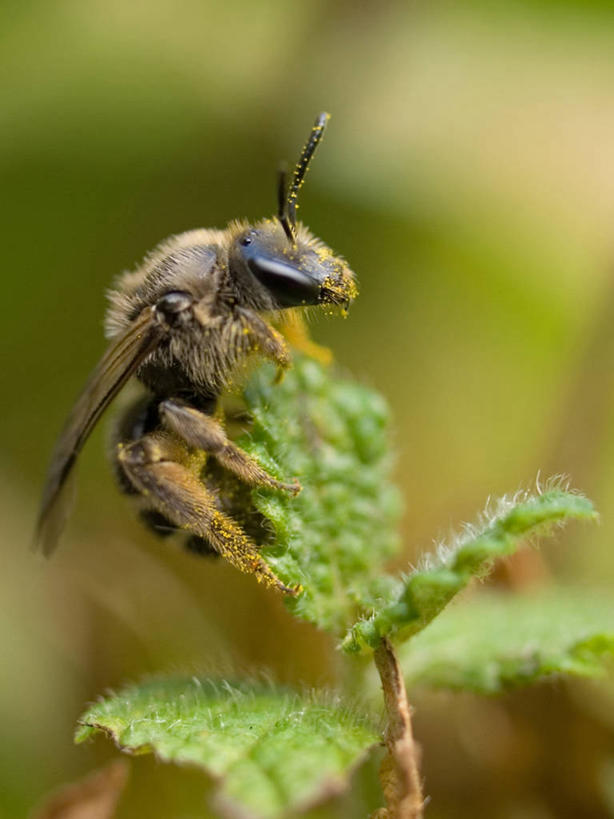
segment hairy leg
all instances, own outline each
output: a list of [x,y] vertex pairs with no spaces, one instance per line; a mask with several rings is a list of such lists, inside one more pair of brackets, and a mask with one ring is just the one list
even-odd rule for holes
[[253,310],[246,308],[237,308],[236,312],[244,332],[249,338],[252,350],[257,351],[273,361],[278,367],[277,381],[281,381],[284,373],[291,363],[291,355],[287,344],[281,333],[265,321]]
[[258,581],[287,594],[296,594],[298,590],[285,586],[276,576],[259,555],[257,547],[234,522],[217,508],[214,495],[202,484],[197,473],[190,466],[190,453],[178,441],[163,433],[151,433],[128,445],[120,445],[118,459],[128,478],[139,492],[146,497],[152,506],[179,528],[205,539],[217,552],[241,571],[255,575]]
[[159,412],[161,420],[168,430],[176,434],[191,447],[213,455],[219,463],[249,485],[287,491],[296,494],[300,491],[300,484],[296,481],[292,483],[285,483],[276,479],[228,438],[220,423],[214,418],[198,410],[186,403],[177,400],[167,399],[160,403]]
[[[127,495],[137,497],[141,494],[127,475],[118,456],[119,452],[126,446],[140,439],[146,434],[159,429],[160,423],[158,412],[158,402],[150,396],[142,396],[131,405],[125,409],[116,422],[115,427],[111,440],[111,461],[114,473],[120,490]],[[143,525],[159,537],[166,538],[177,532],[177,527],[165,516],[156,509],[141,505],[138,512],[138,516]]]

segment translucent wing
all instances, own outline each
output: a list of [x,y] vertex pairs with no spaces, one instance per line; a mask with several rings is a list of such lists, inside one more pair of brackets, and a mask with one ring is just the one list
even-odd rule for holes
[[167,331],[164,325],[156,320],[155,307],[147,307],[125,331],[114,340],[93,372],[75,405],[57,442],[47,475],[35,536],[35,546],[48,555],[57,543],[70,507],[70,499],[67,482],[79,452],[106,408],[147,356],[158,344]]

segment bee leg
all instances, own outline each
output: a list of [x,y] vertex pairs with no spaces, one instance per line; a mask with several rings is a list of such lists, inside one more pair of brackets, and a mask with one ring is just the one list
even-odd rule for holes
[[190,455],[186,448],[163,433],[151,433],[132,443],[119,448],[118,459],[128,478],[139,492],[146,497],[151,506],[167,518],[176,526],[204,539],[223,557],[242,572],[256,575],[257,581],[286,594],[295,595],[300,590],[284,585],[259,555],[257,547],[234,522],[217,508],[215,496],[205,488],[199,478],[188,466]]
[[[127,475],[118,457],[118,453],[126,446],[159,427],[159,420],[157,406],[157,402],[148,395],[140,398],[125,410],[116,423],[111,440],[111,457],[113,469],[119,488],[124,494],[132,496],[140,496],[139,491]],[[177,527],[157,510],[145,506],[139,509],[138,516],[141,522],[158,537],[166,538],[176,533]]]
[[168,399],[160,403],[159,408],[160,419],[167,429],[177,435],[191,447],[202,450],[215,457],[219,464],[234,474],[248,485],[286,491],[296,494],[302,489],[297,480],[293,483],[285,483],[276,479],[228,438],[221,424],[214,418],[180,401]]
[[253,310],[246,308],[236,308],[242,331],[250,337],[251,346],[253,350],[257,350],[277,364],[278,369],[277,378],[278,383],[282,379],[285,371],[291,365],[291,357],[289,348],[281,333],[267,323]]

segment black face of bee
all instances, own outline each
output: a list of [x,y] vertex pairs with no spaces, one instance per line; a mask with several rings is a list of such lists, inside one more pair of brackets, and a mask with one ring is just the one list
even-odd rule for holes
[[318,117],[288,184],[285,171],[280,172],[278,190],[278,212],[275,220],[266,219],[246,229],[237,239],[231,253],[231,270],[252,292],[259,291],[271,300],[273,307],[279,309],[305,306],[333,304],[348,305],[357,294],[353,275],[342,258],[338,257],[296,220],[297,197],[313,154],[322,137],[329,115],[323,114]]
[[291,245],[278,225],[267,219],[263,225],[250,228],[238,239],[234,257],[235,264],[239,265],[253,277],[253,285],[261,284],[270,296],[276,308],[285,308],[323,304],[344,304],[355,296],[355,287],[353,278],[343,261],[320,243],[311,241],[311,237]]
[[254,228],[239,240],[241,255],[251,273],[271,294],[280,307],[293,307],[301,305],[316,305],[320,300],[320,294],[323,278],[321,271],[315,269],[309,270],[301,258],[292,259],[289,250],[286,255],[274,252],[270,245],[269,237]]

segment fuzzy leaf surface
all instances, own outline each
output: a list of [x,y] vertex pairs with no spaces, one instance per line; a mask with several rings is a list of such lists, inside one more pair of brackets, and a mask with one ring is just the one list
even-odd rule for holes
[[81,718],[75,741],[81,742],[100,730],[108,735],[124,750],[135,753],[153,752],[161,760],[199,766],[218,782],[217,800],[229,815],[247,815],[264,819],[294,815],[325,797],[344,789],[352,769],[379,738],[374,729],[329,698],[313,695],[302,695],[265,684],[234,684],[192,678],[151,681],[128,688],[91,706]]
[[356,623],[344,638],[343,647],[349,653],[376,647],[384,635],[399,642],[408,639],[425,628],[468,583],[475,576],[483,576],[490,571],[495,559],[512,554],[529,538],[548,532],[554,526],[572,519],[594,519],[596,514],[590,501],[580,494],[554,487],[543,492],[519,494],[511,498],[504,498],[485,512],[477,524],[468,527],[449,545],[440,545],[436,551],[424,557],[421,565],[402,579],[399,590],[395,591],[384,605],[375,608],[370,617]]
[[397,581],[381,574],[383,564],[399,547],[397,527],[401,506],[398,491],[390,482],[391,457],[388,431],[389,415],[385,400],[376,392],[346,379],[311,359],[299,356],[281,384],[275,383],[275,369],[266,365],[257,370],[246,390],[247,405],[254,422],[249,434],[238,443],[274,474],[287,480],[297,476],[304,488],[297,498],[265,490],[253,491],[254,504],[276,530],[273,544],[265,545],[261,553],[276,574],[288,585],[300,584],[304,590],[299,598],[286,600],[295,615],[341,636],[354,620],[387,596]]
[[494,694],[561,675],[588,677],[602,676],[612,665],[614,654],[614,603],[610,595],[596,590],[559,588],[526,595],[481,592],[468,601],[452,606],[402,649],[401,662],[408,684],[443,689],[472,691],[483,694]]

